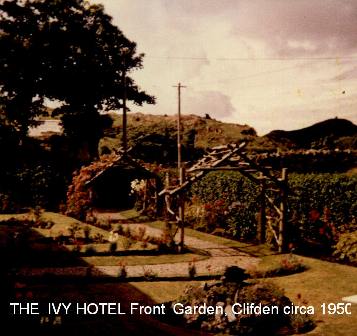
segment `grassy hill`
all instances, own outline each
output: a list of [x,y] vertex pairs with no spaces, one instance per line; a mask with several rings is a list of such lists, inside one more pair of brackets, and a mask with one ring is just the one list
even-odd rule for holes
[[[242,125],[230,123],[226,123],[213,119],[201,117],[194,115],[183,115],[182,121],[183,138],[191,137],[194,142],[194,147],[206,148],[224,143],[233,142],[244,138],[256,136],[256,131],[251,127],[247,125]],[[154,133],[175,138],[177,134],[177,115],[157,115],[138,113],[130,113],[128,116],[128,131],[129,141],[134,140],[139,136],[145,136],[150,133]],[[113,127],[121,127],[121,117],[117,115],[112,114],[114,121]]]
[[[128,116],[128,142],[130,146],[134,146],[134,150],[140,158],[142,152],[149,153],[153,160],[157,158],[165,161],[176,160],[177,136],[177,116],[156,115],[137,113],[130,113]],[[192,157],[200,154],[206,148],[218,145],[245,140],[253,140],[257,137],[256,132],[253,128],[247,125],[242,125],[230,123],[226,123],[205,117],[201,117],[194,115],[184,115],[182,118],[182,133],[183,155]],[[119,146],[121,134],[121,116],[112,113],[113,122],[113,126],[105,132],[105,137],[101,143],[102,150],[114,148]]]
[[292,131],[275,130],[262,137],[278,145],[282,145],[289,148],[351,148],[357,149],[357,126],[348,120],[335,118],[336,119],[330,119],[320,122],[308,127]]
[[[357,149],[357,126],[345,119],[331,119],[317,123],[309,127],[292,131],[275,130],[262,137],[257,136],[255,129],[249,126],[231,123],[226,123],[212,119],[208,116],[204,117],[193,115],[183,115],[182,120],[182,134],[183,156],[192,160],[200,156],[206,148],[234,142],[239,142],[243,140],[248,142],[248,150],[255,152],[275,152],[278,148],[283,151],[290,149],[307,149],[311,148],[322,149]],[[143,114],[139,113],[128,113],[128,144],[133,147],[136,156],[146,160],[149,155],[152,161],[165,162],[172,162],[176,161],[177,143],[177,116]],[[100,144],[102,152],[109,151],[113,148],[119,148],[121,141],[121,115],[111,114],[113,121],[112,127],[106,130],[105,135]]]

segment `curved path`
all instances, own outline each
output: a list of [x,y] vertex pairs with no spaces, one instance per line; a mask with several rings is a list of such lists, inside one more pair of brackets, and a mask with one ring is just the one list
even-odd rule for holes
[[[228,266],[237,266],[244,269],[249,268],[258,264],[260,259],[249,255],[243,252],[215,243],[210,242],[187,235],[184,240],[186,245],[203,251],[212,257],[198,261],[192,261],[196,268],[196,275],[222,275]],[[190,262],[172,263],[156,264],[141,266],[143,265],[126,266],[127,277],[140,277],[146,275],[152,275],[157,278],[178,277],[187,277],[189,268]],[[82,277],[86,276],[88,267],[79,266],[77,267],[58,267],[36,268],[23,268],[19,270],[19,274],[26,276],[41,276],[45,274]],[[120,266],[95,266],[91,272],[91,276],[96,277],[117,277],[120,270]],[[145,224],[121,224],[124,228],[129,227],[135,230],[141,227],[145,227],[147,235],[160,237],[162,233],[162,230],[151,227]]]

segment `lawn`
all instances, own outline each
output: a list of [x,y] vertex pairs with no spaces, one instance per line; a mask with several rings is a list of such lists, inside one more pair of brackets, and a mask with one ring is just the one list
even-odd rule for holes
[[[341,297],[349,296],[357,294],[357,268],[304,257],[300,257],[309,268],[307,271],[300,273],[282,277],[278,277],[270,279],[276,284],[285,289],[286,294],[294,301],[298,301],[297,296],[299,295],[311,305],[315,306],[315,319],[324,323],[318,322],[318,327],[310,335],[336,336],[357,335],[357,304],[352,304],[352,315],[322,315],[319,308],[322,303],[335,303],[342,302]],[[267,258],[273,258],[277,256],[271,256]]]
[[155,282],[134,282],[129,284],[136,288],[149,297],[154,301],[159,303],[164,302],[172,301],[178,298],[183,294],[185,289],[189,286],[202,286],[208,281],[174,281],[169,283],[166,281],[161,282],[157,281]]
[[[51,229],[31,228],[30,235],[28,238],[31,243],[31,254],[19,255],[19,263],[24,265],[40,267],[41,266],[73,266],[86,264],[97,266],[116,266],[120,263],[125,262],[128,266],[135,265],[145,265],[188,262],[194,258],[197,260],[203,260],[209,258],[206,256],[192,253],[178,254],[133,255],[126,256],[112,255],[86,255],[87,251],[93,253],[109,253],[110,249],[110,243],[97,243],[85,244],[80,246],[80,254],[69,253],[77,249],[77,245],[65,245],[65,249],[61,248],[55,243],[36,242],[41,237],[55,237],[61,234],[68,234],[68,227],[75,224],[81,229],[88,225],[91,235],[102,234],[106,239],[109,233],[105,230],[79,221],[73,218],[53,212],[45,212],[42,216],[42,220],[55,222]],[[134,242],[127,248],[123,248],[120,238],[117,247],[117,253],[121,251],[125,252],[129,251],[135,253],[136,250],[144,251],[156,250],[158,246],[146,243],[147,247],[143,248],[141,242]],[[4,240],[9,230],[18,230],[21,226],[2,225],[0,228],[0,241]],[[29,214],[19,214],[14,215],[0,215],[0,221],[5,221],[11,218],[24,219],[30,216]],[[36,254],[35,260],[27,258]],[[83,236],[83,230],[80,230],[78,235]],[[39,258],[42,254],[43,258]],[[125,237],[119,237],[125,239]]]
[[[309,335],[333,336],[357,335],[357,305],[352,305],[352,315],[323,315],[320,307],[322,303],[336,303],[341,302],[342,297],[349,296],[357,294],[357,268],[305,257],[297,256],[308,269],[292,275],[253,280],[257,281],[271,281],[284,289],[287,296],[296,304],[312,305],[315,309],[314,319],[317,323],[317,328],[309,333]],[[35,294],[48,298],[55,296],[55,291],[59,295],[81,299],[89,298],[93,302],[113,293],[112,300],[127,300],[133,302],[142,298],[148,303],[157,303],[170,301],[178,298],[184,291],[187,285],[199,286],[205,283],[201,281],[159,281],[157,282],[139,282],[127,284],[89,284],[82,288],[78,288],[74,285],[61,285],[61,289],[56,289],[50,285],[43,285],[39,291],[33,288]],[[202,260],[206,257],[188,253],[180,255],[134,256],[85,256],[79,258],[82,262],[96,266],[117,265],[121,262],[125,261],[127,265],[137,265],[171,263],[189,261],[194,257]],[[256,246],[211,235],[186,228],[186,234],[204,240],[230,247],[234,247],[261,257],[262,261],[257,268],[263,273],[279,266],[282,259],[288,256],[275,255],[268,251],[266,246]],[[44,218],[55,222],[50,234],[64,230],[73,223],[83,226],[84,224],[73,219],[59,214],[51,213],[45,213]],[[160,221],[145,224],[162,229],[165,225]],[[0,215],[0,221],[13,217],[23,216],[25,215]],[[138,215],[133,211],[128,211],[123,214],[134,219]],[[92,233],[103,231],[99,228],[93,227]],[[91,321],[85,320],[94,326],[101,321]],[[103,249],[108,248],[108,244],[103,244]],[[126,289],[131,293],[123,295]],[[6,228],[0,226],[1,232]]]
[[[188,228],[185,228],[185,234],[189,236],[228,247],[240,249],[245,252],[253,256],[259,257],[274,254],[275,252],[270,249],[267,245],[257,245],[233,240],[213,235]],[[134,209],[131,209],[120,212],[121,216],[129,220],[137,220],[141,218],[145,219],[143,222],[147,225],[161,230],[165,229],[165,222],[160,220],[154,221],[149,222],[146,217],[142,216]]]
[[91,314],[85,314],[81,313],[77,314],[72,313],[74,309],[70,311],[68,315],[62,313],[60,324],[52,324],[53,317],[48,321],[41,322],[41,315],[32,315],[25,320],[20,316],[9,321],[4,326],[9,327],[12,335],[20,335],[25,334],[46,336],[49,335],[62,335],[111,336],[122,335],[139,336],[143,335],[152,336],[160,335],[177,336],[187,336],[204,335],[203,333],[178,326],[169,325],[160,321],[151,315],[141,314],[130,314],[130,307],[131,302],[136,302],[142,305],[152,305],[156,303],[142,292],[130,284],[122,283],[92,283],[70,282],[64,282],[53,284],[40,284],[30,283],[25,287],[32,292],[34,302],[39,302],[40,306],[47,307],[49,302],[70,302],[74,306],[78,303],[82,304],[87,303],[121,303],[121,312],[125,312],[127,315]]
[[[56,236],[60,234],[60,233],[64,234],[68,233],[68,227],[72,225],[78,225],[81,230],[87,225],[90,229],[90,234],[93,235],[99,234],[103,235],[106,240],[109,234],[108,231],[102,229],[92,225],[84,223],[71,217],[66,216],[61,214],[50,212],[46,212],[42,215],[44,220],[52,221],[56,224],[49,230],[37,228],[36,229],[39,233],[45,236],[51,235]],[[83,235],[83,230],[78,231],[82,237]]]
[[[222,245],[226,247],[239,249],[253,256],[259,257],[276,253],[270,249],[267,245],[257,245],[233,240],[213,235],[188,228],[185,228],[185,234],[192,237],[196,238],[213,243]],[[145,223],[145,224],[158,229],[164,229],[166,224],[162,221],[155,221],[153,222]]]
[[[331,336],[336,336],[357,335],[357,304],[352,305],[352,315],[322,315],[320,307],[322,303],[335,303],[342,302],[340,298],[357,294],[357,268],[328,262],[305,257],[299,257],[308,268],[306,271],[287,276],[262,279],[256,281],[272,281],[280,287],[284,289],[287,296],[297,305],[303,301],[308,305],[314,306],[315,310],[314,318],[317,323],[317,327],[308,335]],[[177,298],[183,293],[187,285],[201,286],[205,283],[201,281],[187,281],[183,282],[171,282],[169,287],[166,282],[157,282],[153,283],[147,282],[135,283],[131,284],[144,293],[156,302],[166,302]],[[278,264],[282,257],[283,256],[277,255],[263,257],[261,268],[266,269],[271,264]],[[297,298],[301,296],[301,300]]]
[[[42,219],[46,221],[53,221],[54,223],[51,229],[32,228],[38,233],[45,237],[54,237],[60,234],[68,234],[68,228],[72,225],[78,225],[79,228],[83,229],[86,226],[90,227],[91,235],[102,234],[106,239],[108,235],[108,231],[102,229],[92,225],[84,223],[74,218],[63,215],[58,213],[50,212],[44,212],[41,216]],[[30,213],[24,213],[22,214],[0,214],[0,222],[8,220],[12,218],[23,220],[27,218],[32,218]],[[81,229],[80,234],[84,234]]]

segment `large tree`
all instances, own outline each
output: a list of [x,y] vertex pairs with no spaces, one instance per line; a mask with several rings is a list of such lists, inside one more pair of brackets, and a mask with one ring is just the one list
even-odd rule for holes
[[137,104],[154,103],[155,99],[140,89],[129,75],[131,71],[142,67],[143,54],[137,54],[135,43],[126,38],[123,34],[112,22],[112,18],[105,13],[103,6],[90,4],[89,1],[77,0],[15,0],[13,1],[3,1],[0,6],[0,71],[1,119],[17,131],[20,139],[25,139],[29,126],[35,124],[38,116],[45,113],[44,103],[45,98],[60,101],[60,106],[55,112],[60,113],[66,135],[73,140],[74,145],[85,148],[90,158],[96,157],[102,122],[100,112],[122,108],[124,92],[127,98]]

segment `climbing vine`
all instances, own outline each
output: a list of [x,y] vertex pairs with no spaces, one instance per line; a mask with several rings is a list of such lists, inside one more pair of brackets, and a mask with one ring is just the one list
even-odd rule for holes
[[90,165],[82,167],[79,171],[76,171],[73,175],[72,181],[69,187],[68,186],[65,214],[76,218],[80,220],[84,220],[91,209],[92,205],[92,201],[90,193],[90,188],[87,187],[86,183],[89,181],[97,174],[110,166],[119,159],[121,155],[115,154],[102,155],[99,160],[92,162]]

